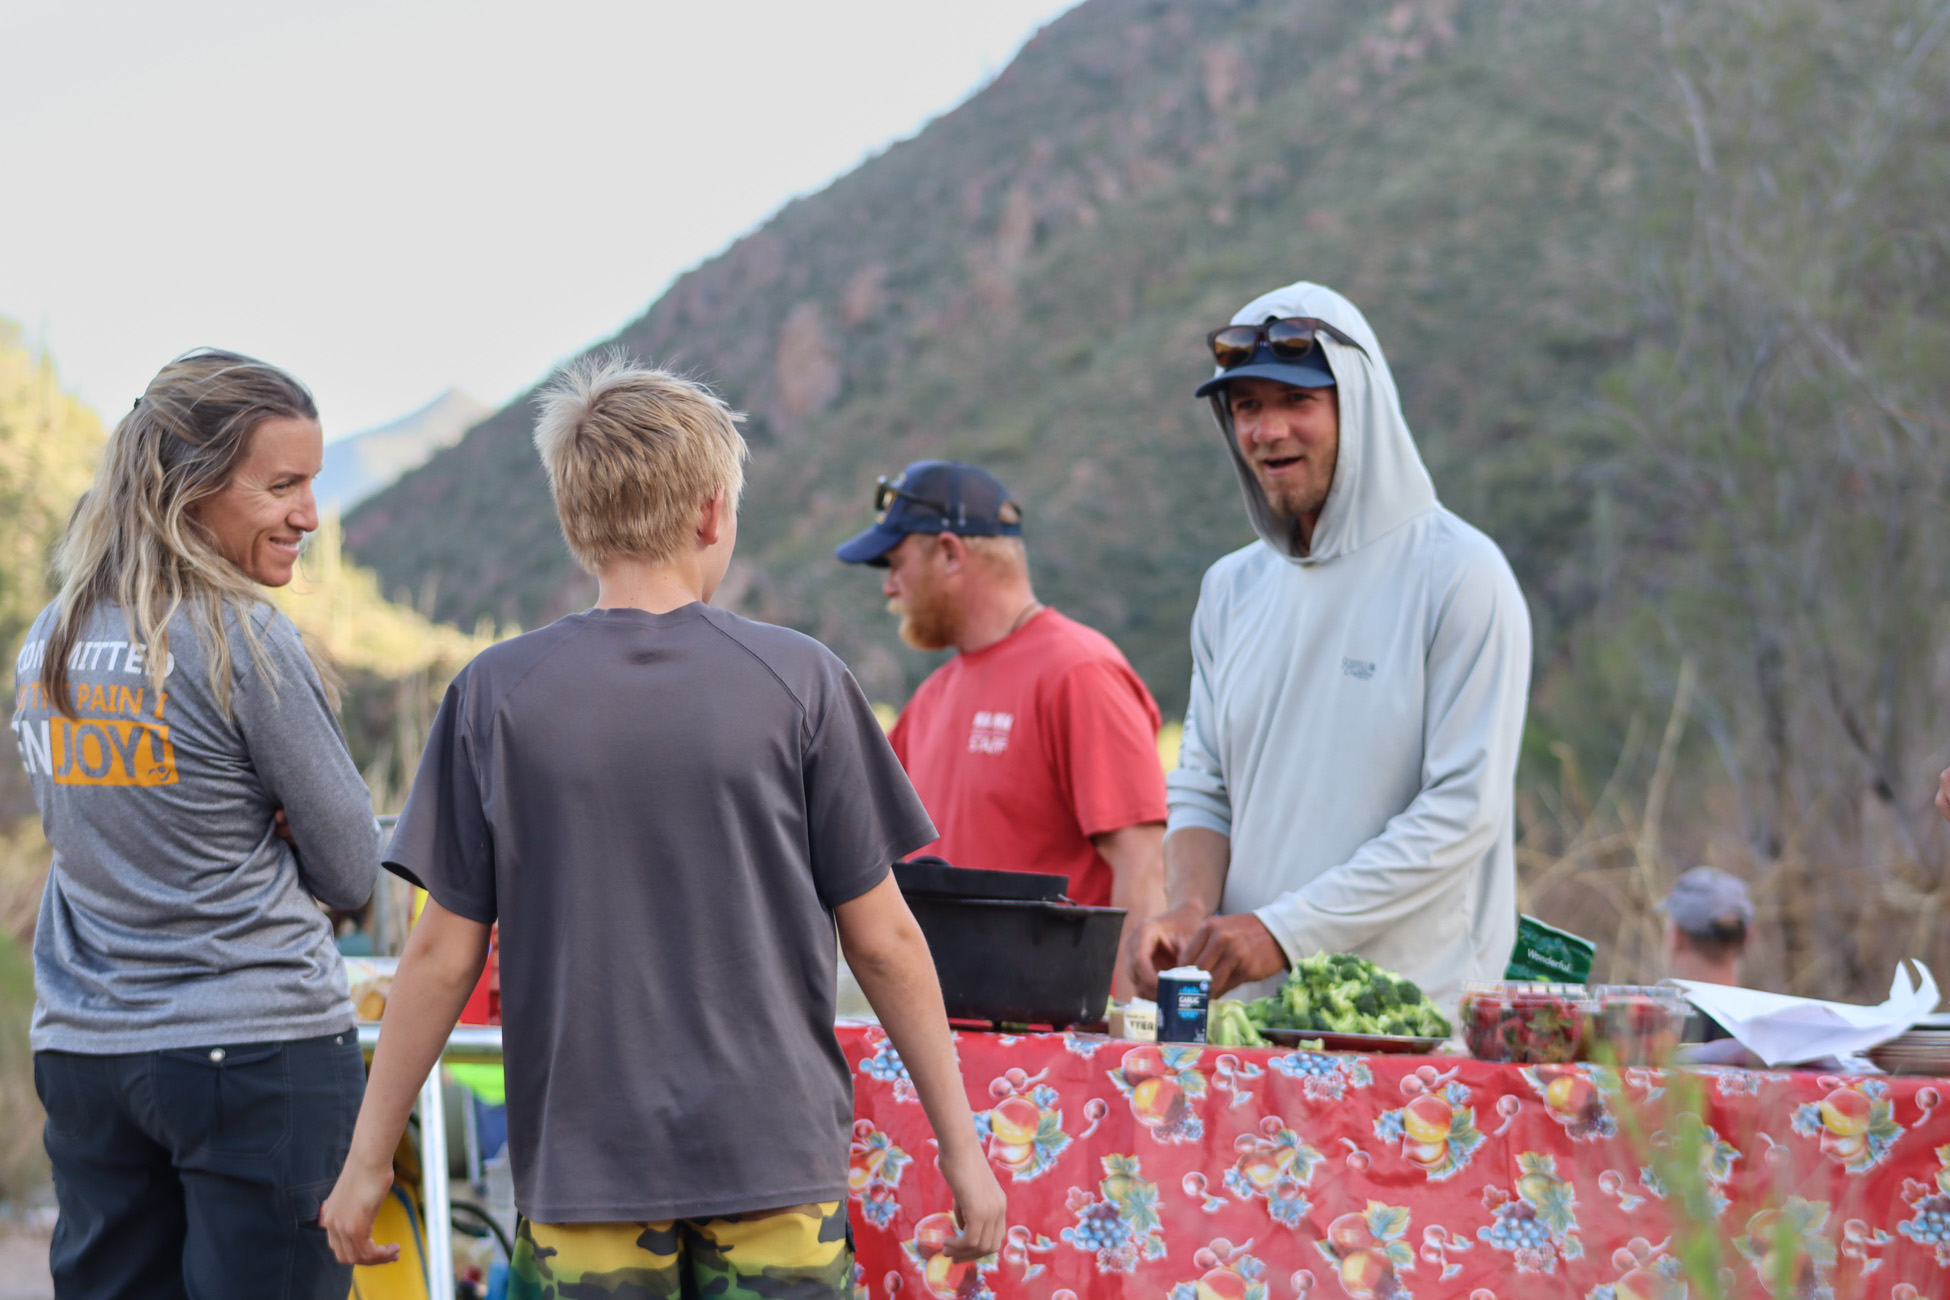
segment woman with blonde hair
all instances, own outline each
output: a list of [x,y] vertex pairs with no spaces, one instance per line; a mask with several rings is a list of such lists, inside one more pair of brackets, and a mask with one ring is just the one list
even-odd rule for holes
[[322,460],[322,436],[311,394],[282,370],[236,354],[206,349],[165,366],[110,435],[94,484],[77,505],[55,557],[61,592],[35,621],[17,662],[14,731],[54,853],[33,942],[37,998],[31,1037],[59,1208],[50,1261],[59,1298],[341,1300],[351,1284],[315,1222],[346,1153],[364,1079],[342,965],[320,905],[360,907],[375,883],[380,843],[368,796],[336,721],[335,698],[292,624],[266,601],[264,589],[290,582],[303,536],[318,526],[311,485]]

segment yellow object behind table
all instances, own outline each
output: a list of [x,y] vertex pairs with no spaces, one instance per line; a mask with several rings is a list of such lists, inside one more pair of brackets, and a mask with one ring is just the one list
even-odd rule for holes
[[400,1259],[390,1264],[354,1267],[349,1300],[428,1300],[425,1253],[424,1212],[417,1155],[408,1139],[403,1138],[395,1156],[395,1182],[374,1220],[372,1236],[380,1244],[399,1243]]
[[428,1300],[424,1251],[423,1219],[417,1201],[404,1189],[396,1187],[388,1196],[375,1219],[373,1231],[374,1240],[383,1243],[398,1242],[401,1247],[400,1259],[390,1264],[354,1267],[349,1300]]

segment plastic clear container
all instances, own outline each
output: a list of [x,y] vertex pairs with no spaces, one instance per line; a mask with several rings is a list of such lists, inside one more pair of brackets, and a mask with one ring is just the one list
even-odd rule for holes
[[1635,1066],[1662,1066],[1670,1060],[1682,1038],[1691,1006],[1680,989],[1666,986],[1599,985],[1589,991],[1596,1001],[1596,1011],[1584,1043],[1584,1059],[1604,1064]]
[[1498,981],[1465,983],[1460,1004],[1461,1033],[1473,1056],[1480,1060],[1526,1064],[1561,1064],[1578,1060],[1598,1008],[1591,989],[1581,985]]

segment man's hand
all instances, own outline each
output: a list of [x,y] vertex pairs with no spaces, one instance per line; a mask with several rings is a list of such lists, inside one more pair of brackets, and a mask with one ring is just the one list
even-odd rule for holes
[[1935,806],[1939,812],[1946,820],[1950,820],[1950,769],[1946,769],[1940,776],[1939,789],[1935,801]]
[[1215,917],[1205,921],[1181,950],[1189,954],[1182,962],[1206,971],[1212,978],[1210,996],[1215,999],[1234,988],[1273,976],[1288,967],[1286,954],[1256,914],[1248,912]]
[[1181,954],[1191,951],[1187,946],[1207,919],[1208,913],[1197,905],[1188,903],[1144,921],[1137,930],[1130,946],[1131,979],[1137,993],[1148,1000],[1157,998],[1157,972],[1181,964]]
[[399,1260],[401,1248],[398,1244],[379,1245],[372,1238],[372,1226],[377,1213],[392,1185],[393,1177],[390,1163],[375,1170],[360,1169],[349,1158],[330,1196],[320,1209],[319,1222],[326,1232],[333,1252],[340,1263],[358,1266],[390,1263]]
[[274,812],[273,827],[274,833],[287,843],[295,846],[295,841],[284,809],[280,808]]
[[1110,995],[1121,1003],[1132,998],[1132,946],[1142,922],[1166,910],[1167,902],[1163,882],[1163,858],[1164,824],[1147,822],[1092,836],[1093,847],[1111,868],[1113,876],[1110,906],[1124,910],[1126,915],[1120,931],[1118,955]]
[[997,1180],[986,1156],[979,1147],[971,1144],[951,1153],[944,1152],[938,1165],[954,1198],[960,1234],[945,1245],[944,1250],[951,1260],[972,1261],[995,1253],[1003,1247],[1007,1227],[1007,1208],[1006,1195]]

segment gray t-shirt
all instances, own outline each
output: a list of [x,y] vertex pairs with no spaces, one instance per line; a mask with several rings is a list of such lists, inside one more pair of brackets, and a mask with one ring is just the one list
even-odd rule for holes
[[[353,1025],[345,974],[328,921],[312,898],[346,909],[364,904],[376,882],[380,840],[369,797],[295,627],[266,603],[250,611],[277,681],[260,678],[240,627],[231,621],[232,715],[223,717],[210,686],[208,662],[187,611],[168,625],[172,662],[159,698],[117,605],[96,607],[69,657],[74,719],[52,709],[38,682],[55,608],[39,615],[16,662],[13,731],[54,853],[34,939],[37,1002],[30,1039],[34,1049],[105,1055],[255,1041],[287,1041],[344,1031]],[[284,808],[298,849],[274,834],[273,815]]]
[[538,1223],[609,1222],[693,1218],[846,1198],[851,1079],[833,1032],[837,947],[832,909],[879,884],[895,859],[936,836],[857,684],[834,655],[806,636],[695,603],[664,614],[610,608],[574,615],[485,651],[452,683],[385,862],[427,888],[445,909],[483,923],[499,921],[509,1140],[518,1208]]

